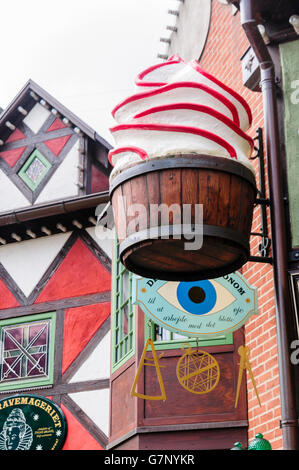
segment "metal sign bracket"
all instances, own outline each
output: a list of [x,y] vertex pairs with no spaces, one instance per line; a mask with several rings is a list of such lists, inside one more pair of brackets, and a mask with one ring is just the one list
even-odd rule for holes
[[255,204],[257,206],[259,206],[261,217],[260,232],[251,232],[251,236],[257,236],[261,237],[261,241],[258,248],[259,256],[250,256],[248,260],[249,261],[259,262],[264,263],[268,263],[272,264],[272,257],[269,256],[269,252],[271,244],[271,239],[269,238],[267,220],[267,208],[270,204],[270,200],[266,196],[265,174],[264,161],[264,156],[263,133],[262,128],[258,127],[256,131],[256,135],[254,139],[257,143],[254,147],[256,153],[250,160],[258,159],[259,165],[259,187]]

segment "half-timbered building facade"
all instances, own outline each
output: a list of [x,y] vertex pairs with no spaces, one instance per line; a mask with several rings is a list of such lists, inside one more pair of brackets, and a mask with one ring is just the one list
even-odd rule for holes
[[96,213],[107,201],[108,179],[109,170],[107,156],[110,145],[95,132],[34,82],[29,80],[13,101],[0,115],[0,318],[1,351],[0,400],[23,392],[47,397],[60,407],[67,421],[67,433],[63,450],[104,449],[108,443],[109,415],[111,255],[112,240],[107,234],[102,234],[96,224]]

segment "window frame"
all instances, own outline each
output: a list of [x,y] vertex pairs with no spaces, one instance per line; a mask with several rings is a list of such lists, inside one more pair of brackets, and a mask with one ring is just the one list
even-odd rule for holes
[[[148,323],[149,319],[148,319],[145,314],[144,335],[145,342],[150,338],[153,340],[156,350],[165,350],[182,349],[184,346],[184,344],[188,344],[193,348],[197,347],[218,346],[233,344],[233,332],[221,336],[204,339],[197,339],[193,337],[188,337],[176,339],[159,340],[155,338],[155,326],[160,326],[151,321],[150,332]],[[170,337],[174,334],[170,331],[169,331]]]
[[[48,369],[47,377],[22,378],[10,381],[0,381],[0,394],[9,391],[18,391],[30,389],[37,389],[53,385],[54,381],[54,360],[55,348],[56,326],[56,312],[53,311],[34,315],[29,315],[2,320],[0,320],[0,339],[2,336],[2,328],[8,326],[20,325],[30,323],[46,320],[50,320],[49,336],[47,357]],[[0,356],[1,367],[2,365],[2,357],[3,351],[1,343]]]
[[[48,172],[52,166],[51,164],[43,154],[36,148],[34,150],[29,156],[21,168],[18,173],[18,175],[25,183],[31,191],[33,191],[37,188]],[[26,173],[26,172],[30,166],[36,158],[42,163],[45,168],[40,176],[36,182],[33,182],[30,178]]]
[[[112,266],[112,294],[111,298],[112,338],[111,348],[112,348],[111,372],[113,373],[131,358],[135,353],[135,333],[136,327],[135,323],[136,317],[136,307],[132,303],[132,282],[133,274],[124,267],[121,262],[119,256],[119,243],[115,234],[114,242]],[[125,335],[122,334],[123,322],[123,309],[128,305],[128,333]],[[125,274],[128,274],[128,294],[127,299],[123,300],[123,279]],[[127,343],[127,350],[123,351],[121,348]],[[121,356],[117,357],[118,353]]]

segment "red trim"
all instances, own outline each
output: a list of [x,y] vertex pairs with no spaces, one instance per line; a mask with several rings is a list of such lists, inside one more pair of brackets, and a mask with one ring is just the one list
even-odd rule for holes
[[228,86],[224,84],[219,80],[201,68],[196,60],[190,61],[190,65],[198,72],[215,83],[229,93],[243,105],[245,109],[248,116],[249,121],[249,125],[253,124],[252,123],[252,115],[251,110],[248,104],[241,95],[240,95]]
[[132,146],[128,146],[126,147],[122,147],[109,151],[108,155],[108,159],[111,165],[113,166],[112,159],[113,156],[118,154],[121,153],[129,151],[135,153],[137,153],[142,160],[145,160],[148,156],[146,152],[142,149],[137,147]]
[[65,415],[67,422],[67,434],[65,442],[63,446],[62,450],[70,450],[81,451],[85,450],[90,451],[97,450],[95,451],[103,450],[103,448],[89,432],[68,409],[62,402],[60,405]]
[[200,89],[206,92],[214,97],[224,104],[229,110],[232,114],[233,122],[237,125],[239,125],[239,118],[237,109],[234,104],[225,97],[218,92],[214,90],[206,85],[195,82],[176,82],[171,84],[168,84],[158,89],[148,91],[132,95],[117,105],[112,111],[112,115],[114,118],[117,111],[122,107],[134,101],[145,98],[150,97],[162,93],[167,92],[173,89],[184,87],[189,88],[195,88]]
[[248,141],[252,149],[254,145],[253,139],[244,132],[244,131],[234,124],[234,122],[222,114],[207,106],[190,103],[173,103],[175,104],[163,105],[151,108],[135,115],[134,118],[140,118],[147,115],[174,109],[188,109],[209,114],[222,122],[229,127],[241,137]]
[[144,82],[143,80],[145,76],[153,71],[165,66],[176,64],[178,64],[184,62],[178,55],[173,55],[167,62],[161,63],[151,66],[140,73],[137,76],[135,80],[135,84],[139,86],[162,86],[166,84],[165,82]]
[[174,54],[168,58],[168,61],[178,60],[178,61],[186,63],[187,62],[183,59],[177,54]]
[[55,118],[55,119],[46,132],[48,133],[52,131],[68,127],[58,118]]
[[6,161],[6,162],[11,168],[14,166],[21,156],[26,148],[26,146],[22,147],[21,147],[13,149],[0,152],[0,158]]
[[40,293],[35,302],[36,303],[44,302],[66,298],[108,291],[111,289],[111,276],[107,269],[99,261],[82,239],[78,238],[59,266],[49,279],[43,290]]
[[44,144],[53,152],[55,156],[58,156],[72,135],[73,134],[70,134],[68,135],[44,141]]
[[9,308],[19,307],[20,305],[18,301],[16,299],[13,294],[6,285],[2,279],[0,279],[0,309],[3,310]]
[[73,307],[65,309],[65,315],[63,337],[63,348],[62,373],[66,373],[65,372],[86,346],[91,339],[103,324],[110,314],[111,310],[110,302],[104,302],[102,303],[94,304],[85,306]]
[[234,148],[230,144],[220,137],[208,131],[201,129],[193,127],[161,124],[122,124],[109,129],[111,133],[116,132],[122,130],[128,130],[132,129],[139,130],[152,130],[161,131],[178,132],[194,134],[207,138],[215,142],[226,149],[230,156],[237,159],[236,152]]
[[16,141],[25,139],[27,137],[17,128],[16,128],[5,142],[6,143],[14,142]]

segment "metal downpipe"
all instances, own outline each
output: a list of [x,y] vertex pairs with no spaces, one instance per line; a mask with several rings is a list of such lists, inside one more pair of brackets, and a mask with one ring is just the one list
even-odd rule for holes
[[285,228],[285,213],[282,181],[281,177],[282,173],[279,142],[277,106],[275,92],[275,73],[273,61],[258,29],[254,15],[252,0],[240,0],[241,24],[254,51],[259,62],[261,73],[261,87],[263,99],[269,181],[270,201],[271,229],[273,256],[273,263],[276,304],[276,318],[280,385],[281,405],[281,423],[283,439],[283,449],[288,450],[298,450],[298,443],[297,420],[293,371],[290,361],[290,344],[293,338],[290,338],[290,324],[292,312],[289,289],[288,278],[287,249],[287,236]]

